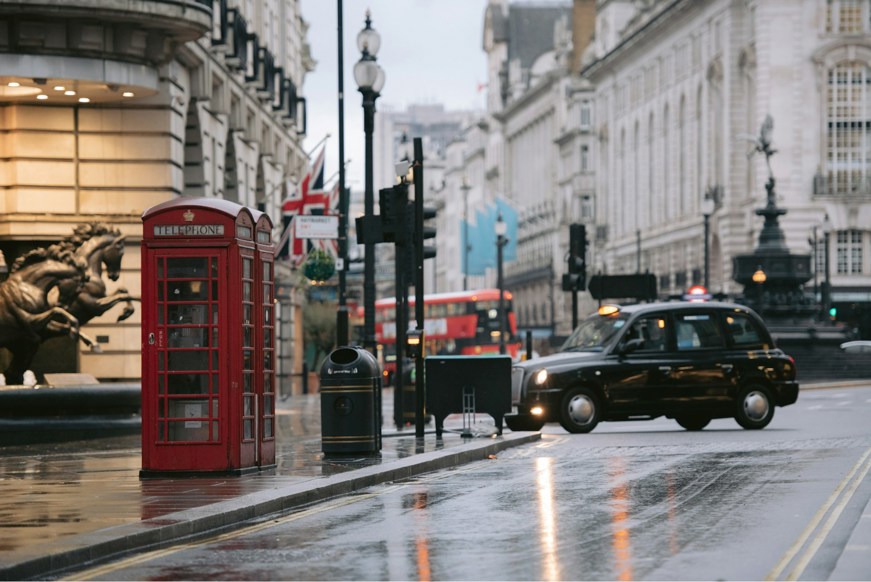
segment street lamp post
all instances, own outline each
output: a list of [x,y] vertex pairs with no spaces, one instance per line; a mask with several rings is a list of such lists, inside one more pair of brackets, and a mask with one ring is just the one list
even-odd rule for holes
[[[354,78],[363,97],[365,143],[365,174],[364,213],[367,219],[374,216],[373,135],[374,125],[375,103],[385,82],[385,74],[376,61],[376,55],[380,45],[380,36],[371,26],[370,12],[366,11],[365,28],[357,35],[357,44],[362,56],[354,67]],[[364,261],[364,346],[374,354],[376,348],[374,315],[375,309],[375,283],[374,278],[375,266],[374,262],[375,243],[368,239],[364,245],[365,252]]]
[[710,218],[714,211],[715,203],[712,198],[706,196],[703,200],[701,209],[702,211],[704,222],[704,279],[703,279],[706,290],[710,291],[710,245],[709,241],[710,235]]
[[471,249],[468,238],[468,201],[469,191],[471,188],[466,177],[464,175],[461,187],[463,193],[464,209],[463,243],[463,289],[464,291],[468,290],[468,276],[469,264],[468,266],[469,252]]
[[825,214],[824,220],[822,225],[822,229],[824,237],[824,280],[822,288],[823,317],[828,317],[831,306],[831,283],[830,260],[830,235],[833,229],[833,226],[828,214]]
[[347,307],[347,283],[348,255],[348,224],[349,198],[345,188],[344,137],[344,80],[343,35],[343,11],[342,0],[337,0],[338,45],[338,141],[340,166],[339,171],[339,218],[338,253],[341,260],[341,267],[338,273],[338,282],[337,297],[338,301],[337,318],[337,346],[348,345],[350,337],[349,322],[349,315]]
[[505,332],[506,334],[504,295],[503,256],[503,248],[509,242],[506,236],[507,230],[507,225],[504,221],[500,211],[495,224],[495,232],[497,236],[496,242],[497,246],[497,284],[499,292],[498,312],[499,322],[499,354],[506,354]]
[[763,298],[764,284],[767,279],[767,276],[760,264],[754,274],[753,272],[752,278],[753,282],[757,284],[758,294],[758,300],[757,311],[761,313],[763,302]]

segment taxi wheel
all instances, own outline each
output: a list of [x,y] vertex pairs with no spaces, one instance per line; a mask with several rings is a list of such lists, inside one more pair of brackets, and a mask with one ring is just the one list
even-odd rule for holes
[[709,424],[712,418],[699,415],[686,415],[684,416],[679,416],[675,418],[676,421],[680,426],[689,431],[697,431],[701,430]]
[[739,394],[735,403],[736,407],[735,419],[744,429],[762,429],[770,423],[773,417],[775,406],[770,393],[766,388],[760,385],[752,385],[743,389]]
[[570,390],[563,397],[560,410],[560,424],[567,431],[571,433],[588,433],[596,427],[600,419],[600,400],[590,388],[578,387]]

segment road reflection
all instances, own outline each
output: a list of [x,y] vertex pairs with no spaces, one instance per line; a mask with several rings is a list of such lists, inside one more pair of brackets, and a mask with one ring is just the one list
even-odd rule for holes
[[615,483],[610,490],[611,498],[610,503],[612,534],[612,546],[616,575],[614,579],[624,581],[633,580],[631,543],[629,527],[629,491],[625,480],[626,460],[621,457],[612,457],[609,474],[611,481]]
[[427,492],[420,492],[415,494],[414,499],[414,513],[417,526],[415,529],[417,533],[415,546],[416,546],[417,579],[421,582],[430,582],[432,578],[429,547],[429,537],[427,525],[427,511],[422,511],[427,508],[428,495]]
[[549,457],[536,458],[536,473],[538,498],[540,542],[542,558],[542,580],[561,580],[560,567],[557,543],[556,516],[554,505],[553,474],[553,458]]

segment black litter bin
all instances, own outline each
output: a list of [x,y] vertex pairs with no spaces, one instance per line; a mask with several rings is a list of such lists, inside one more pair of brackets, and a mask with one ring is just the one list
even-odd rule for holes
[[364,453],[378,453],[381,448],[381,371],[377,361],[369,352],[360,347],[339,347],[330,354],[322,364],[320,375],[322,451],[327,454]]

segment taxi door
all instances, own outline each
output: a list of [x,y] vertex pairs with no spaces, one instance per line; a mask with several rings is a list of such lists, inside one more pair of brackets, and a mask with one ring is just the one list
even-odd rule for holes
[[618,414],[658,415],[664,411],[667,386],[669,379],[671,353],[669,349],[669,321],[665,313],[646,315],[634,321],[627,330],[621,340],[620,345],[625,346],[632,340],[635,347],[617,358],[615,363],[604,371],[609,401],[609,410]]

